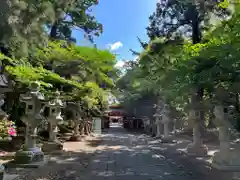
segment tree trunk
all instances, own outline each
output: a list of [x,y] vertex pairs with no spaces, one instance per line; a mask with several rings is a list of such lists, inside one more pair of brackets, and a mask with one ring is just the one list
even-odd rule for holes
[[57,38],[58,22],[56,20],[53,24],[53,26],[51,28],[50,34],[50,38],[55,39]]
[[[200,27],[199,14],[197,10],[196,5],[194,5],[191,7],[192,15],[191,19],[192,33],[192,43],[195,44],[200,43],[201,41],[201,32]],[[199,86],[198,82],[196,82],[197,91],[196,95],[196,99],[198,102],[202,102],[203,101],[204,89],[203,87]],[[200,113],[200,129],[201,135],[203,135],[205,130],[204,125],[205,114],[204,110],[201,110]]]

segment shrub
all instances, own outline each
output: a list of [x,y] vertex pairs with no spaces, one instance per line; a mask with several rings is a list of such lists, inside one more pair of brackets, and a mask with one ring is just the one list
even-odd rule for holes
[[10,121],[6,119],[2,119],[4,120],[0,120],[0,139],[4,140],[7,139],[11,139],[12,136],[16,136],[16,128],[14,122]]

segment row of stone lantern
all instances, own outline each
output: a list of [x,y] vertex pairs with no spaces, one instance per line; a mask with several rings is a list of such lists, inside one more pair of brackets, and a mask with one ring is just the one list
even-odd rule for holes
[[[187,154],[197,156],[202,156],[207,155],[208,151],[207,147],[203,144],[203,140],[201,136],[202,134],[201,127],[203,122],[201,122],[201,111],[203,111],[204,106],[211,107],[214,103],[214,117],[215,115],[214,124],[217,126],[219,134],[220,150],[213,155],[212,162],[212,167],[221,170],[234,172],[233,174],[233,178],[239,178],[240,174],[239,175],[240,169],[240,160],[239,156],[240,144],[238,143],[231,144],[230,141],[229,129],[232,127],[230,121],[232,117],[231,112],[229,109],[229,101],[228,93],[220,88],[216,93],[215,100],[211,105],[208,103],[196,103],[191,104],[191,108],[189,112],[189,120],[193,129],[193,141],[187,148]],[[165,122],[165,124],[169,123],[168,113],[164,113],[164,110],[160,111],[158,108],[155,115],[156,119],[156,125],[159,126]],[[164,128],[164,136],[162,137],[168,136],[169,131],[167,125],[165,125]],[[158,130],[157,134],[158,138],[161,135],[160,130],[160,126],[156,129]]]
[[[57,139],[57,124],[64,120],[61,115],[61,109],[65,106],[60,99],[60,93],[58,92],[55,93],[55,98],[50,101],[44,98],[43,94],[40,93],[40,84],[37,82],[31,84],[30,90],[31,91],[27,93],[20,96],[20,101],[26,104],[25,114],[22,119],[26,126],[26,130],[24,147],[16,153],[15,158],[15,162],[20,164],[24,163],[27,164],[33,162],[38,162],[43,161],[44,156],[42,150],[47,151],[62,150],[63,146]],[[74,126],[75,126],[73,135],[70,140],[74,141],[78,141],[82,139],[83,132],[79,132],[79,127],[83,121],[82,115],[83,111],[82,110],[82,106],[80,102],[72,102],[67,104],[68,109],[73,113]],[[37,128],[40,123],[46,119],[43,117],[42,112],[48,107],[48,114],[46,118],[49,124],[49,139],[47,142],[45,141],[41,148],[37,146],[36,139],[37,141]],[[96,125],[101,124],[101,118],[95,118],[94,121]],[[93,129],[100,129],[101,131],[101,126]]]
[[[217,126],[219,134],[220,150],[213,155],[212,162],[212,167],[221,170],[234,172],[233,176],[239,178],[240,164],[239,151],[240,153],[240,145],[236,143],[233,145],[230,144],[230,139],[229,130],[231,126],[230,120],[231,116],[228,105],[224,105],[224,102],[218,100],[218,104],[214,105],[214,114],[215,118],[214,123]],[[189,120],[191,121],[191,125],[193,129],[193,142],[187,147],[187,151],[188,155],[198,156],[202,156],[207,155],[208,151],[207,147],[203,144],[203,140],[201,136],[201,126],[200,117],[201,109],[196,109],[192,108],[189,113]],[[157,130],[157,137],[161,137],[163,142],[172,142],[172,138],[169,134],[169,130],[168,126],[170,119],[168,113],[169,113],[165,105],[162,110],[160,106],[158,106],[155,114]],[[164,132],[162,137],[161,133],[161,126],[164,125]]]
[[[229,130],[232,126],[230,122],[231,116],[229,109],[229,107],[223,103],[219,103],[214,106],[214,117],[215,115],[214,123],[217,127],[218,129],[220,146],[219,147],[219,152],[214,153],[212,160],[212,167],[213,167],[220,170],[237,172],[233,175],[239,177],[238,171],[240,171],[240,164],[239,153],[240,147],[238,143],[236,143],[232,145],[230,143],[230,137]],[[200,156],[207,155],[208,149],[207,151],[207,147],[203,144],[200,131],[200,125],[197,120],[199,119],[199,112],[193,111],[194,110],[190,111],[189,116],[191,119],[195,120],[193,124],[193,143],[188,146],[187,151],[189,155]]]
[[[61,150],[63,147],[61,143],[57,138],[57,124],[63,121],[61,114],[61,110],[65,105],[60,99],[60,93],[56,92],[53,100],[46,99],[40,91],[40,83],[35,82],[30,85],[30,91],[20,96],[20,101],[25,104],[25,114],[21,119],[26,126],[25,137],[25,141],[23,146],[20,150],[16,152],[14,160],[16,164],[23,164],[32,166],[34,163],[34,166],[44,161],[44,153],[41,151],[50,151]],[[76,137],[75,140],[79,140],[79,134],[83,134],[79,132],[79,126],[82,121],[81,115],[82,113],[81,105],[78,101],[77,103],[69,103],[70,109],[74,115],[75,130],[74,131],[73,137]],[[38,125],[42,123],[45,119],[49,124],[49,140],[43,143],[42,147],[38,147],[37,140],[37,135]],[[4,103],[4,99],[0,97],[0,116],[6,116],[6,112],[2,111],[1,107]],[[4,179],[3,178],[4,172],[4,166],[0,165],[0,180]],[[48,112],[45,118],[42,114],[47,108]],[[99,122],[102,121],[98,117]],[[102,129],[99,126],[98,129]]]
[[40,162],[44,160],[44,155],[42,151],[41,147],[37,147],[37,128],[40,123],[45,119],[42,114],[43,110],[46,108],[50,109],[48,114],[47,119],[50,125],[49,132],[49,142],[43,144],[43,148],[48,149],[50,145],[50,149],[54,146],[60,149],[62,148],[62,145],[58,142],[56,137],[57,129],[57,122],[64,120],[61,116],[61,108],[63,107],[63,103],[60,99],[60,93],[56,91],[55,99],[51,101],[47,101],[44,97],[42,93],[40,93],[40,84],[37,82],[32,83],[30,88],[30,92],[27,93],[20,96],[20,101],[26,104],[25,110],[25,114],[21,120],[25,123],[26,127],[25,138],[25,142],[23,148],[16,153],[15,158],[15,162],[21,164],[27,164],[33,162]]

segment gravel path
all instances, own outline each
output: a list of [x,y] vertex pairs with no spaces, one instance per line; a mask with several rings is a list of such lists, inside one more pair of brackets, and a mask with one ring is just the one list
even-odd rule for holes
[[[75,147],[78,151],[73,152],[74,146],[68,149],[72,152],[60,157],[56,156],[55,161],[48,164],[41,168],[35,169],[27,174],[20,176],[14,180],[92,180],[158,180],[162,179],[165,180],[176,180],[174,179],[183,180],[201,180],[206,179],[203,174],[199,173],[192,167],[186,167],[172,157],[172,158],[166,156],[163,149],[161,149],[160,145],[156,146],[150,145],[147,142],[147,137],[143,135],[125,132],[127,131],[117,125],[110,128],[108,133],[102,134],[103,141],[100,146],[93,147],[87,146],[83,148]],[[58,163],[55,162],[58,157]]]

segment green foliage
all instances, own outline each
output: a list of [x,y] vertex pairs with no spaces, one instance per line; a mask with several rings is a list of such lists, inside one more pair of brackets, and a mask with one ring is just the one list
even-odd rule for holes
[[89,40],[93,42],[93,38],[94,36],[98,36],[102,33],[103,29],[102,24],[101,24],[97,21],[95,17],[90,14],[91,9],[89,9],[93,6],[98,4],[98,0],[71,0],[67,1],[61,0],[49,0],[53,3],[55,12],[58,12],[59,16],[56,18],[53,24],[49,24],[50,30],[50,37],[54,39],[60,39],[72,42],[73,41],[74,43],[75,39],[72,36],[72,29],[82,30],[85,34],[85,35]]
[[0,121],[0,140],[2,140],[10,137],[9,131],[11,127],[12,128],[15,130],[14,124],[13,122],[6,119],[4,119]]
[[16,98],[12,104],[17,103],[17,98],[20,93],[25,92],[30,84],[34,81],[39,81],[41,84],[41,91],[47,96],[52,98],[55,91],[60,90],[63,101],[79,101],[84,102],[85,110],[96,109],[101,110],[106,107],[107,101],[106,90],[113,89],[115,84],[113,80],[117,78],[117,69],[113,67],[116,63],[115,55],[107,50],[102,50],[95,48],[79,46],[72,44],[74,40],[71,35],[73,29],[83,30],[87,38],[92,42],[94,36],[99,36],[102,32],[102,26],[90,12],[92,7],[98,4],[98,0],[42,0],[38,1],[28,0],[14,1],[10,0],[0,1],[0,16],[1,18],[0,27],[0,60],[4,66],[4,70],[8,73],[14,82],[13,87]]
[[6,67],[6,71],[15,79],[15,81],[19,82],[27,86],[29,86],[32,82],[39,81],[43,86],[48,87],[52,87],[52,85],[56,83],[60,84],[65,85],[67,84],[80,89],[82,88],[82,85],[80,83],[69,80],[67,80],[61,77],[57,74],[47,70],[41,67],[36,68],[38,67],[24,66],[16,66],[15,67],[9,66]]
[[101,50],[94,48],[73,45],[69,45],[62,41],[59,42],[50,42],[46,48],[38,50],[35,56],[32,60],[32,63],[39,65],[42,65],[51,63],[52,69],[59,74],[64,77],[69,76],[73,77],[77,80],[82,81],[94,80],[100,85],[104,83],[105,84],[110,87],[112,87],[113,83],[112,79],[108,75],[111,71],[114,77],[114,66],[116,62],[115,56],[106,50]]
[[[7,59],[12,63],[4,68],[15,82],[15,89],[25,89],[33,82],[38,80],[41,84],[41,91],[50,98],[56,90],[60,90],[63,100],[72,101],[79,101],[84,102],[85,110],[94,109],[101,109],[102,107],[106,107],[107,97],[105,90],[114,87],[112,77],[107,73],[114,72],[115,56],[108,51],[104,50],[99,50],[95,48],[86,47],[82,47],[74,45],[70,45],[63,41],[58,42],[50,42],[46,48],[37,50],[30,60],[23,58],[17,61],[17,60],[6,57],[4,55],[0,56],[1,60]],[[51,71],[44,68],[49,62],[51,65]]]
[[1,47],[3,46],[8,49],[11,54],[18,57],[27,56],[35,47],[42,46],[48,37],[47,31],[44,26],[46,23],[50,23],[54,21],[55,13],[53,8],[53,4],[49,1],[42,0],[38,1],[26,1],[28,0],[16,1],[7,0],[0,2],[1,21],[0,26],[0,39]]
[[[239,68],[240,66],[240,56],[239,51],[240,43],[239,38],[240,21],[239,4],[236,4],[234,13],[230,19],[223,21],[217,26],[206,34],[201,43],[193,44],[176,36],[169,39],[167,36],[154,39],[149,43],[148,48],[141,53],[138,65],[128,71],[119,81],[117,85],[122,91],[126,91],[135,97],[139,97],[143,96],[147,89],[151,89],[151,93],[154,92],[161,97],[164,97],[167,102],[178,111],[184,113],[188,104],[192,93],[192,89],[198,86],[204,88],[204,94],[203,98],[211,103],[216,95],[215,90],[219,87],[223,87],[228,90],[229,95],[233,95],[240,92],[238,87],[240,78]],[[236,101],[231,99],[233,105]],[[127,101],[133,100],[129,98],[125,100]]]

